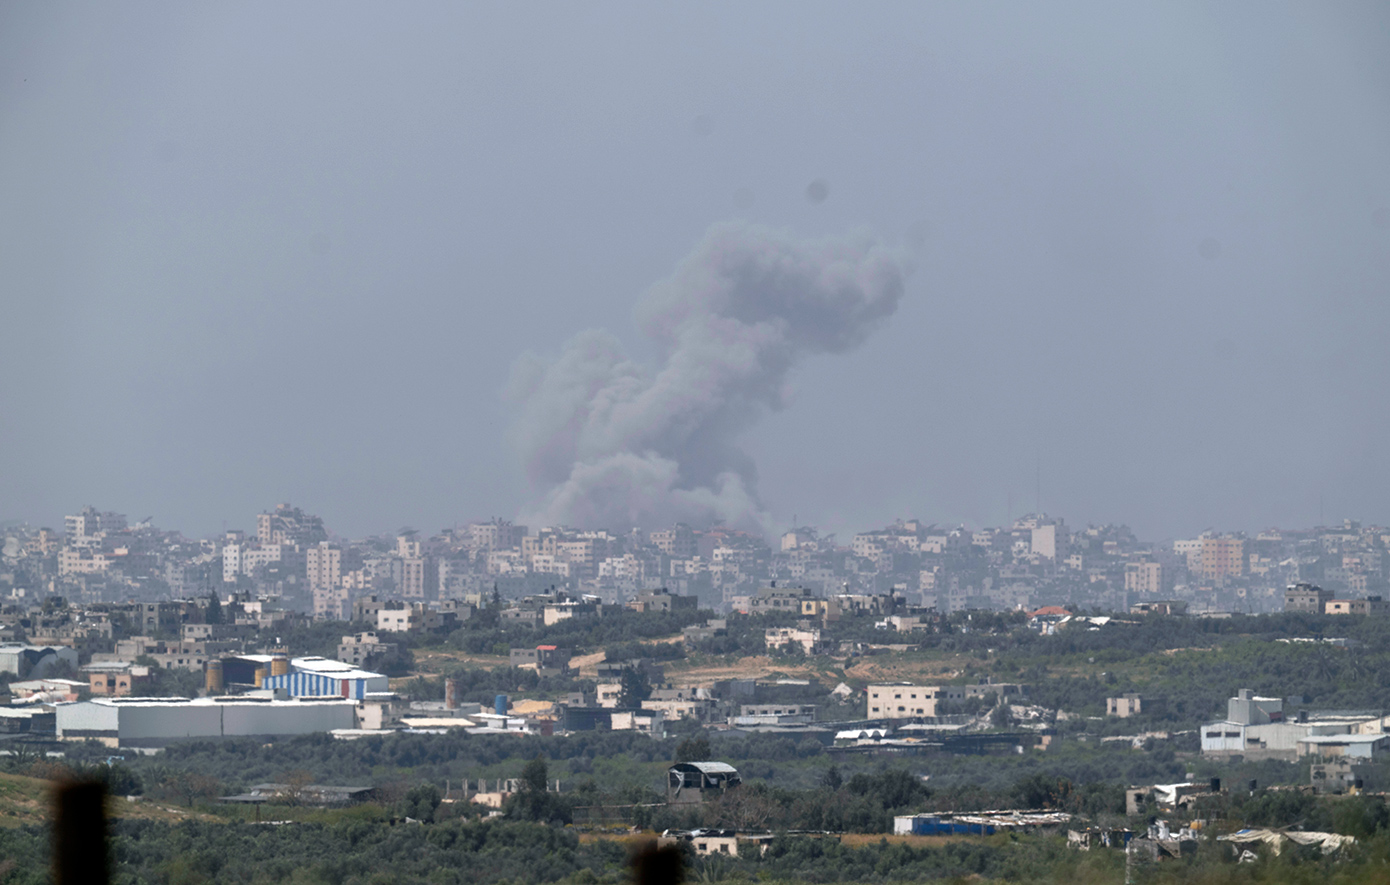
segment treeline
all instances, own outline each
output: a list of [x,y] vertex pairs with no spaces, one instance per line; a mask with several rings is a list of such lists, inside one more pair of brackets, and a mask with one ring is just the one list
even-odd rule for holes
[[[634,841],[607,839],[583,841],[573,832],[535,824],[501,821],[387,825],[345,816],[335,822],[260,826],[245,823],[120,821],[113,826],[111,852],[114,883],[216,883],[268,885],[371,885],[390,882],[411,885],[506,885],[521,883],[617,884],[629,880],[626,868]],[[1001,835],[921,845],[884,840],[852,844],[833,837],[774,837],[764,855],[750,849],[738,857],[698,857],[686,850],[687,882],[732,882],[882,883],[937,880],[1063,883],[1122,881],[1126,856],[1120,851],[1071,852],[1059,837]],[[1315,850],[1291,849],[1276,857],[1266,850],[1254,863],[1239,863],[1228,845],[1207,842],[1192,857],[1137,868],[1136,881],[1158,885],[1239,885],[1270,882],[1348,885],[1383,882],[1390,851],[1390,840],[1382,829],[1342,854],[1322,856]],[[0,876],[14,885],[37,885],[48,882],[49,835],[45,828],[0,829]]]
[[702,623],[713,615],[709,610],[687,610],[663,612],[608,611],[601,617],[565,619],[549,626],[532,627],[506,624],[495,606],[480,610],[447,638],[445,645],[473,654],[507,654],[510,648],[550,644],[569,649],[596,649],[618,644],[665,638],[681,632],[684,627]]

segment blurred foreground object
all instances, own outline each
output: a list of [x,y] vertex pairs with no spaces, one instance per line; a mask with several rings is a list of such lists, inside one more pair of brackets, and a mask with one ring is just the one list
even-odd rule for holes
[[61,784],[55,791],[55,813],[53,870],[55,885],[104,885],[108,882],[104,784],[97,782],[71,781]]
[[673,845],[659,846],[654,840],[645,844],[634,852],[631,862],[634,885],[678,885],[684,881],[683,859],[680,848]]

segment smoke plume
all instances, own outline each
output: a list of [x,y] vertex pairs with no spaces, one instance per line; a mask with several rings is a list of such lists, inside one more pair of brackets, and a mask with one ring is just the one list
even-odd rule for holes
[[669,278],[656,284],[635,306],[639,328],[658,348],[659,364],[653,368],[632,361],[612,334],[591,329],[574,336],[552,362],[528,353],[514,367],[509,393],[523,405],[511,434],[539,497],[522,517],[531,524],[610,528],[716,522],[763,530],[768,519],[756,491],[757,473],[753,460],[739,447],[740,436],[767,412],[783,409],[787,374],[806,355],[844,352],[860,344],[877,324],[893,313],[903,292],[903,270],[889,249],[871,241],[839,238],[801,240],[758,226],[729,223],[714,226]]

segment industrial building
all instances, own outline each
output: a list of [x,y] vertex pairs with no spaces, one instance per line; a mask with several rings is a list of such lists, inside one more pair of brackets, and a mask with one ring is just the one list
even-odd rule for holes
[[75,671],[79,664],[78,653],[75,649],[67,646],[39,646],[9,642],[0,644],[0,673],[13,673],[19,679],[38,679],[51,676],[67,668]]
[[[284,691],[291,697],[301,698],[314,697],[338,697],[364,701],[368,694],[389,692],[389,680],[385,675],[359,669],[350,664],[318,657],[307,657],[290,660],[279,659],[271,661],[272,673],[263,677],[261,688]],[[283,664],[289,668],[287,673],[274,672]]]
[[109,746],[157,747],[182,738],[267,737],[325,732],[355,727],[355,703],[348,700],[277,700],[253,697],[194,698],[102,698],[56,706],[56,727],[59,740],[97,740]]

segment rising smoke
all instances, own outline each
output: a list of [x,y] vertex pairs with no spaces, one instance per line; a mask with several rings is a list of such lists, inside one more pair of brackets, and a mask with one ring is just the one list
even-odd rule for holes
[[593,329],[574,336],[552,362],[527,353],[515,365],[509,392],[523,407],[511,434],[540,497],[522,517],[531,524],[624,529],[683,521],[699,525],[715,522],[764,531],[768,518],[756,492],[757,467],[739,445],[739,436],[767,412],[784,408],[788,372],[806,355],[843,352],[860,344],[878,323],[894,312],[903,291],[903,269],[889,249],[869,240],[837,238],[802,240],[763,227],[731,223],[715,225],[669,278],[655,285],[635,306],[639,328],[658,346],[659,364],[654,370],[628,358],[614,335]]

